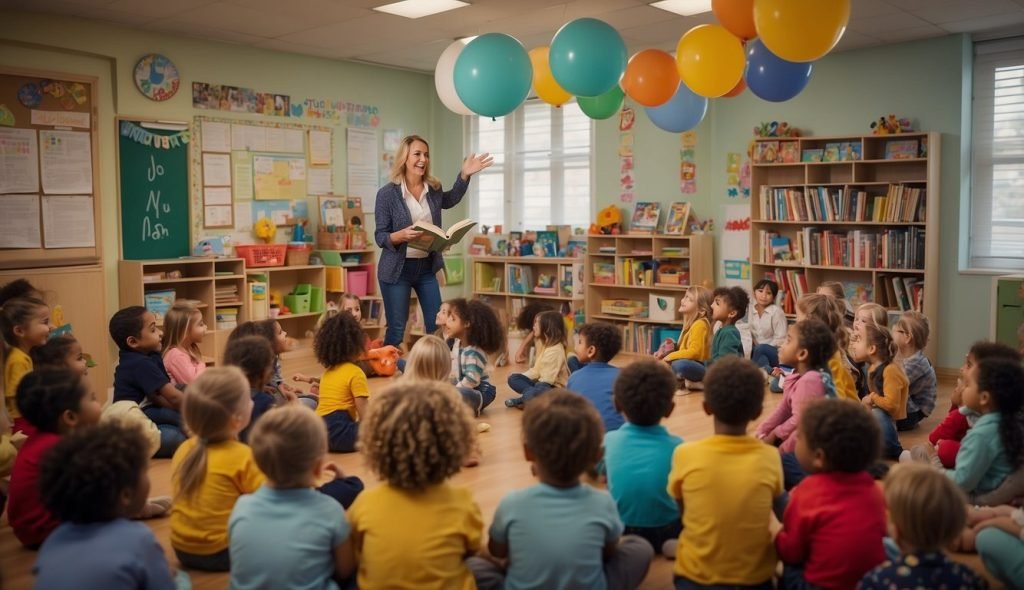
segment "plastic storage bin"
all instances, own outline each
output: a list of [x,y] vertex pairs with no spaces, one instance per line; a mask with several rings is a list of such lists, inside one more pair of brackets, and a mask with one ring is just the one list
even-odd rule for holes
[[364,270],[350,270],[347,272],[346,287],[348,292],[361,297],[365,297],[368,293],[368,272]]
[[285,306],[294,314],[302,314],[311,312],[311,295],[312,287],[309,283],[297,284],[292,294],[285,295],[284,300]]
[[237,256],[244,259],[247,268],[283,266],[285,264],[287,248],[287,244],[236,244],[235,251]]

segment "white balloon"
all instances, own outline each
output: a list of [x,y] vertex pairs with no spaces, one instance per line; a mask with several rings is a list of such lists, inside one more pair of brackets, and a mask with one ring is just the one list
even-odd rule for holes
[[464,104],[457,94],[454,83],[454,67],[459,56],[466,45],[463,41],[457,40],[447,47],[440,57],[437,64],[434,77],[436,92],[442,103],[451,111],[460,115],[474,116],[473,112]]

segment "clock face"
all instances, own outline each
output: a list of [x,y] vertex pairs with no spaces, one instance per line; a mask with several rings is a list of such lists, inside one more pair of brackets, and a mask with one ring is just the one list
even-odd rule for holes
[[175,65],[165,56],[158,54],[148,54],[139,60],[134,71],[134,77],[135,83],[140,92],[148,98],[155,101],[165,101],[174,96],[180,87],[180,77]]

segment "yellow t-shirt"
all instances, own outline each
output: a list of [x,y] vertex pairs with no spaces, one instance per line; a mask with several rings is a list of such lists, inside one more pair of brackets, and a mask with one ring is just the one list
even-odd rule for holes
[[[241,495],[255,492],[263,483],[265,478],[255,463],[250,447],[236,440],[210,444],[207,450],[207,472],[202,484],[193,496],[187,497],[178,495],[178,480],[172,476],[175,497],[170,517],[171,533],[171,543],[174,548],[197,555],[210,555],[226,549],[229,545],[228,530],[228,520],[236,502]],[[176,471],[189,452],[197,443],[197,438],[193,437],[185,441],[175,453],[172,459],[172,474]]]
[[667,355],[664,360],[668,362],[685,359],[703,362],[711,358],[710,340],[709,335],[711,330],[709,321],[705,318],[699,318],[685,331],[680,334],[677,350]]
[[671,497],[683,500],[683,528],[677,551],[675,573],[702,585],[755,585],[767,581],[772,577],[777,559],[769,528],[773,499],[784,491],[780,456],[777,449],[748,436],[715,435],[702,440],[683,444],[675,449],[668,481],[668,491]]
[[476,588],[474,579],[464,563],[466,556],[477,551],[481,543],[483,523],[480,510],[468,489],[443,483],[418,492],[402,490],[385,483],[361,493],[346,514],[352,527],[352,537],[358,563],[358,587],[362,590],[472,590]]
[[367,379],[365,374],[355,363],[344,363],[330,368],[322,375],[319,388],[320,397],[316,412],[320,416],[326,416],[338,410],[344,410],[348,412],[353,420],[358,420],[359,416],[355,404],[355,397],[369,397],[369,391]]
[[17,388],[20,382],[25,375],[33,370],[33,364],[30,356],[20,349],[16,347],[9,347],[8,354],[5,364],[4,377],[5,391],[5,399],[9,415],[13,418],[17,418],[21,416],[16,404],[16,396]]
[[828,368],[832,375],[836,390],[836,394],[838,398],[859,401],[855,382],[850,371],[843,362],[841,351],[837,351],[831,358],[828,363]]

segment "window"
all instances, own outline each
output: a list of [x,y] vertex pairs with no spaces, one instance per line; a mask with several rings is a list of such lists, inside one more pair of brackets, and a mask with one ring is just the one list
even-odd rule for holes
[[970,266],[977,268],[1024,268],[1024,38],[975,43],[974,69],[971,212],[969,242]]
[[555,108],[540,101],[529,101],[512,114],[496,120],[486,117],[471,117],[467,131],[466,143],[470,152],[489,152],[495,157],[494,165],[476,175],[471,194],[471,216],[480,223],[492,226],[500,224],[508,230],[542,230],[547,224],[563,224],[584,227],[593,219],[591,169],[592,123],[574,102]]

